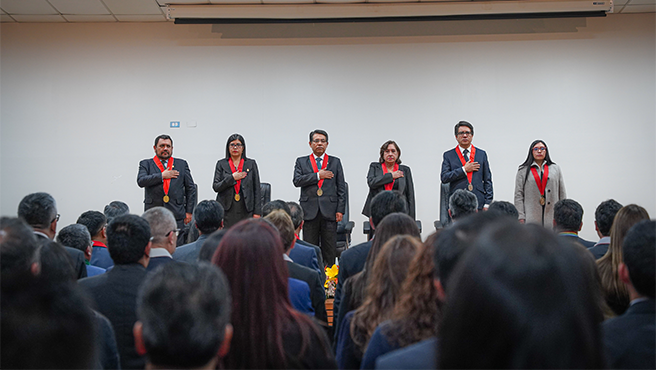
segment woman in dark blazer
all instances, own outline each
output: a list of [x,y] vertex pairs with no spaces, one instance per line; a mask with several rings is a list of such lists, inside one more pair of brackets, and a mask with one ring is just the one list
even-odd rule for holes
[[244,219],[252,217],[260,217],[262,205],[259,172],[255,160],[247,158],[244,138],[239,134],[233,134],[228,138],[226,146],[226,157],[217,161],[213,183],[213,190],[218,193],[216,200],[221,203],[225,211],[224,224],[226,229]]
[[367,177],[367,182],[370,189],[363,209],[362,214],[371,218],[370,203],[374,196],[385,190],[392,190],[397,191],[404,195],[408,206],[409,216],[415,219],[415,203],[414,188],[411,171],[409,167],[401,164],[401,150],[393,140],[389,140],[380,147],[380,157],[378,162],[371,162]]

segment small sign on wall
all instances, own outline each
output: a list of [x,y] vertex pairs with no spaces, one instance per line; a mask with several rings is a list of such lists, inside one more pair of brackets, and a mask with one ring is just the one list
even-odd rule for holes
[[180,128],[180,121],[171,121],[170,124],[170,128]]

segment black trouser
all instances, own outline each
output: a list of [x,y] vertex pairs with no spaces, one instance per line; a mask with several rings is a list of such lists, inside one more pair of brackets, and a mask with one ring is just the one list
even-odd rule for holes
[[331,266],[335,263],[336,253],[336,236],[337,222],[334,220],[326,220],[319,211],[314,220],[306,220],[303,229],[303,240],[309,243],[319,246],[322,252],[323,261],[325,266]]

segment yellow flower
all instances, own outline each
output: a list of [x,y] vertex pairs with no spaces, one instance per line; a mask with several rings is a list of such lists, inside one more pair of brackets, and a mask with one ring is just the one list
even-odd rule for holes
[[329,268],[327,267],[325,268],[326,276],[327,280],[332,279],[337,277],[339,268],[338,267],[337,265],[333,265],[333,266]]

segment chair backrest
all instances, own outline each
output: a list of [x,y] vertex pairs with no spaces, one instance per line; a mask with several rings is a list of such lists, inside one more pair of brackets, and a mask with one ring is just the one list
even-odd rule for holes
[[271,183],[261,182],[260,185],[261,191],[262,203],[260,204],[264,205],[270,202],[271,200]]
[[444,227],[451,223],[451,220],[448,213],[449,206],[449,202],[450,184],[448,183],[441,183],[440,206],[440,220],[439,220],[443,227]]

